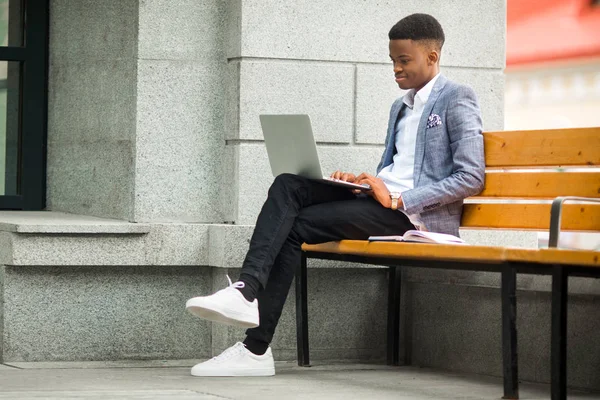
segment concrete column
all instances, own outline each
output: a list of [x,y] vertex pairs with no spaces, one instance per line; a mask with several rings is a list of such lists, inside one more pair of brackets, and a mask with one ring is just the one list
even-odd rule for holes
[[224,24],[223,2],[216,0],[140,1],[77,1],[58,0],[51,3],[48,161],[48,209],[134,221],[155,222],[159,221],[222,222],[218,205],[223,141],[223,74],[226,65],[223,50]]
[[223,51],[226,33],[224,0],[156,0],[140,2],[139,11],[138,74],[137,97],[134,220],[142,221],[222,222],[219,200],[219,195],[224,145],[224,76],[226,69],[226,59]]
[[132,220],[134,215],[135,159],[135,130],[137,74],[138,1],[102,1],[84,0],[80,1],[58,0],[50,3],[49,93],[48,120],[48,209],[104,217]]

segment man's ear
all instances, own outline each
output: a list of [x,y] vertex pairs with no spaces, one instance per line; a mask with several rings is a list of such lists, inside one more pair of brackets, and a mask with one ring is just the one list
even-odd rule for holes
[[428,65],[435,65],[439,60],[439,53],[437,50],[433,49],[428,54]]

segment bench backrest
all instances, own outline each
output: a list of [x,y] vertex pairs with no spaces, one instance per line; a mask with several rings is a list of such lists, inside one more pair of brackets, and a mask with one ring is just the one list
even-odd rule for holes
[[[467,199],[462,218],[461,226],[474,228],[481,227],[491,228],[547,230],[550,223],[550,200],[561,195],[600,198],[600,128],[578,128],[572,129],[484,132],[486,168],[486,179],[484,191],[478,196]],[[581,204],[565,204],[563,211],[562,226],[563,230],[594,231],[600,230],[600,204],[579,203]]]

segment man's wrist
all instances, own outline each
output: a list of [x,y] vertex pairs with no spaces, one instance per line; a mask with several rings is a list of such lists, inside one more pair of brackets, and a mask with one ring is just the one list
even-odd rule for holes
[[398,192],[390,192],[389,199],[390,197],[390,204],[389,208],[393,210],[398,210],[402,205],[401,194]]

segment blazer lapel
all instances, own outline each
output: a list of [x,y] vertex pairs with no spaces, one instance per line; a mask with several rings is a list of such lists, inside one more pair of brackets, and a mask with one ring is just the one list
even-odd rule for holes
[[393,105],[390,115],[397,117],[393,118],[390,118],[387,135],[386,138],[385,147],[381,162],[377,170],[377,175],[384,168],[391,164],[395,153],[396,131],[396,126],[400,117],[402,110],[405,105],[403,101],[399,101]]
[[396,114],[396,118],[392,127],[391,137],[392,141],[391,152],[392,158],[396,153],[397,152],[396,145],[396,128],[398,124],[398,122],[401,118],[403,113],[406,106],[406,104],[402,101],[399,106],[395,112]]
[[426,137],[426,128],[428,119],[436,102],[448,79],[441,75],[440,75],[434,85],[427,101],[424,107],[422,115],[418,125],[415,149],[414,170],[413,180],[415,188],[418,187],[424,156]]

